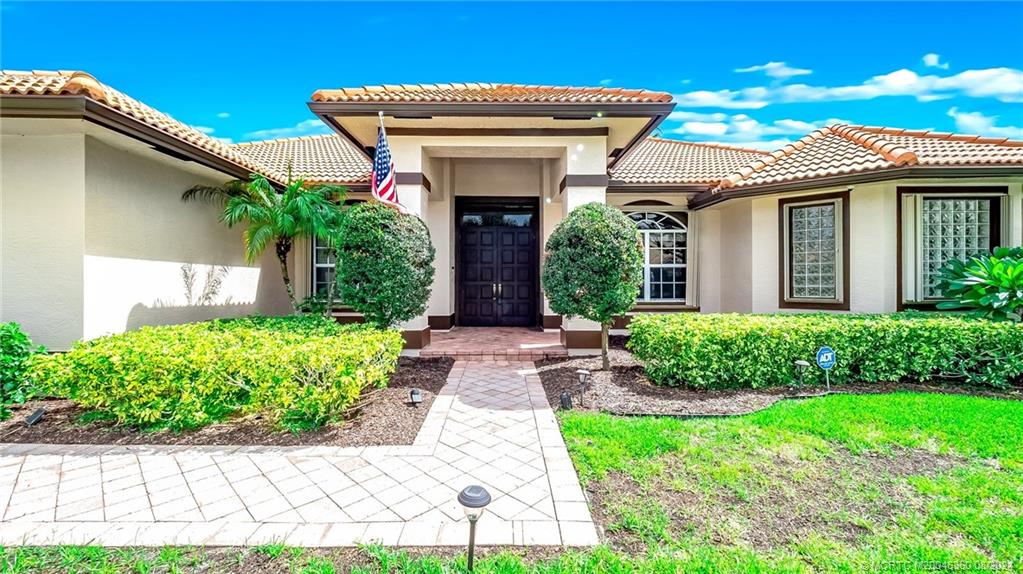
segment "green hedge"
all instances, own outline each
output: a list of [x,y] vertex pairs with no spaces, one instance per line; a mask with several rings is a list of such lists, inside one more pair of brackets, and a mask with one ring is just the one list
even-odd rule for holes
[[175,429],[193,428],[237,414],[260,413],[279,426],[294,428],[314,426],[338,419],[367,386],[385,386],[403,345],[400,332],[355,325],[342,326],[329,319],[313,315],[278,318],[261,317],[143,328],[139,330],[78,343],[69,352],[34,361],[28,376],[46,393],[71,399],[82,406],[108,413],[124,424]]
[[[792,384],[795,380],[793,362],[801,358],[813,364],[816,350],[825,344],[835,349],[839,363],[831,372],[831,383],[918,381],[940,379],[1001,387],[1020,382],[1023,375],[1023,325],[948,314],[905,313],[885,315],[794,314],[785,315],[697,314],[640,315],[631,320],[629,347],[646,365],[646,372],[656,384],[709,389],[764,388]],[[807,372],[806,382],[823,384],[823,373],[815,366]]]
[[46,351],[41,347],[35,347],[28,336],[21,330],[19,324],[13,323],[0,323],[0,419],[6,418],[8,412],[7,405],[24,402],[28,398],[29,390],[25,380],[25,373],[34,355]]

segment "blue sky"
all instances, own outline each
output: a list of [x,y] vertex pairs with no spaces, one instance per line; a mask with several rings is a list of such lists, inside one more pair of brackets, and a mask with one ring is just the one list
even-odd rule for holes
[[679,101],[676,113],[661,126],[659,135],[695,141],[713,141],[773,149],[831,121],[974,133],[1023,139],[1023,3],[736,3],[612,3],[326,3],[20,3],[1,0],[0,11],[0,65],[7,69],[81,69],[110,85],[216,137],[240,141],[328,132],[309,112],[305,102],[315,89],[370,84],[478,81],[626,87],[668,91]]

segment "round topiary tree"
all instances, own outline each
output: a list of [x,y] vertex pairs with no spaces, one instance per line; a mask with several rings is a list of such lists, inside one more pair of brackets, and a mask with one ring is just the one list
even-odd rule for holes
[[336,241],[336,277],[341,301],[364,315],[366,322],[382,328],[387,328],[425,313],[433,282],[435,250],[431,242],[428,228],[422,220],[413,215],[403,214],[377,202],[367,202],[350,206],[342,220]]
[[601,324],[602,363],[605,370],[609,369],[608,348],[608,332],[614,317],[625,314],[635,304],[642,280],[642,248],[635,223],[617,208],[598,203],[589,203],[575,209],[558,225],[547,242],[542,279],[544,291],[554,312],[570,317],[578,316]]

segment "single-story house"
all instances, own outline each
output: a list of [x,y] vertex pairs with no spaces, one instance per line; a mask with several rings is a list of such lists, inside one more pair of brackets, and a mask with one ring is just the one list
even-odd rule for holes
[[[0,321],[18,321],[39,343],[62,350],[74,341],[145,325],[290,310],[275,263],[251,266],[243,260],[240,230],[223,227],[213,206],[181,202],[181,192],[196,184],[215,184],[257,172],[280,184],[290,168],[296,178],[347,185],[352,199],[366,198],[379,112],[383,112],[396,168],[399,200],[428,224],[437,253],[436,276],[427,313],[403,325],[409,349],[429,346],[431,332],[459,325],[515,325],[560,329],[567,348],[598,347],[599,328],[589,321],[557,317],[545,302],[539,281],[544,241],[568,211],[590,201],[618,206],[635,220],[645,246],[645,279],[634,312],[790,312],[819,310],[876,313],[935,304],[934,274],[944,261],[999,245],[1023,245],[1023,142],[977,136],[852,125],[829,125],[775,152],[650,137],[675,106],[671,94],[641,90],[494,84],[405,85],[316,90],[307,106],[334,134],[228,145],[76,71],[2,71],[0,79]],[[313,241],[298,246],[291,263],[300,296],[308,296],[330,282],[330,263]],[[359,319],[343,309],[337,313],[344,320]]]

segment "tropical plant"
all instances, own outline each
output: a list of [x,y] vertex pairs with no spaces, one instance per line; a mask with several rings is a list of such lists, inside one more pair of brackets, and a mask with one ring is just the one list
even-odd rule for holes
[[230,227],[243,223],[248,224],[244,234],[246,260],[250,263],[257,261],[269,245],[273,244],[287,294],[294,309],[298,308],[287,262],[296,238],[314,237],[331,242],[343,215],[341,204],[347,191],[346,187],[333,185],[314,185],[307,188],[303,179],[292,179],[289,172],[288,181],[282,190],[278,190],[262,175],[252,174],[249,181],[233,180],[221,186],[194,186],[183,194],[182,201],[204,201],[224,205],[219,219]]
[[625,314],[635,304],[642,280],[642,249],[635,223],[616,208],[598,203],[590,203],[574,209],[556,228],[547,242],[542,278],[544,291],[554,312],[570,317],[578,316],[600,323],[601,329],[602,363],[605,370],[609,368],[608,347],[608,332],[614,318]]
[[990,254],[980,254],[964,261],[956,259],[951,260],[940,270],[938,288],[948,300],[938,304],[939,309],[967,309],[992,319],[1018,321],[1023,317],[1023,248],[996,247]]
[[25,373],[33,355],[45,351],[42,347],[34,347],[29,337],[22,331],[17,323],[0,323],[0,419],[5,418],[8,405],[24,402],[28,397],[30,388],[25,379]]
[[411,319],[424,313],[430,296],[434,275],[435,250],[431,242],[428,228],[423,221],[414,215],[404,214],[377,202],[366,202],[351,206],[342,221],[336,248],[336,281],[342,302],[362,314],[367,322],[383,329]]

